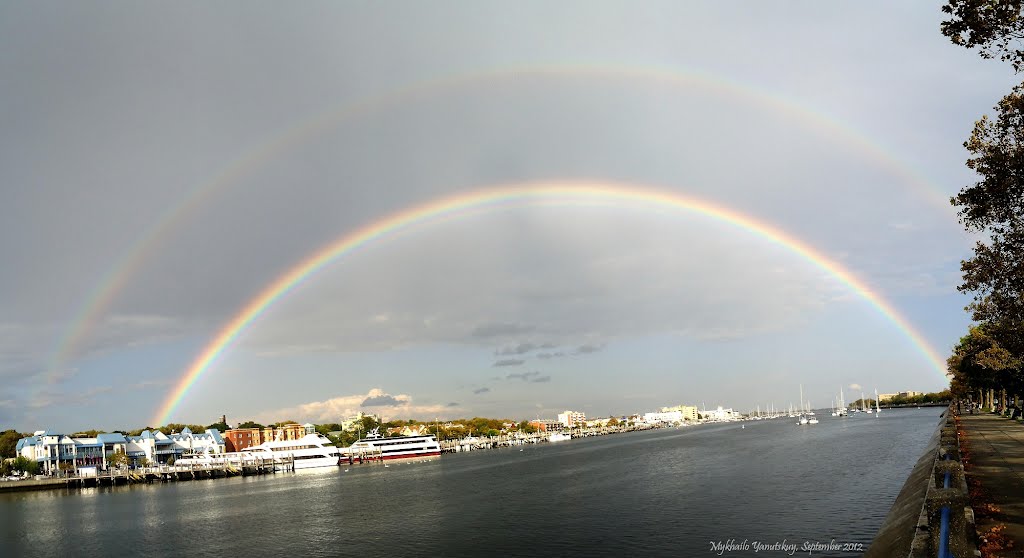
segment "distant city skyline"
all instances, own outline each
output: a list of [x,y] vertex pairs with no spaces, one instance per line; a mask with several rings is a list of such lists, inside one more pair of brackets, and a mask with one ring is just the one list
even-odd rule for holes
[[[939,6],[889,4],[748,6],[740,13],[725,5],[657,2],[642,12],[605,1],[497,9],[457,4],[242,9],[230,4],[200,7],[110,4],[85,6],[13,5],[0,20],[0,195],[0,425],[21,430],[158,427],[149,420],[210,424],[223,414],[243,420],[335,422],[359,411],[406,418],[465,417],[551,418],[567,409],[615,416],[681,404],[738,409],[797,404],[799,385],[816,408],[826,408],[841,386],[861,385],[868,394],[945,389],[942,361],[969,324],[958,266],[973,246],[947,199],[975,178],[964,165],[966,135],[1016,81],[1006,66],[985,62],[941,36]],[[577,184],[622,195],[549,195]],[[483,196],[488,189],[520,190],[548,186],[538,195]]]

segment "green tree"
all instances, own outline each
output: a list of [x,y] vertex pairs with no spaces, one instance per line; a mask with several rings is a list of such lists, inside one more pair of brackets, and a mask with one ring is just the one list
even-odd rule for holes
[[990,327],[987,323],[970,327],[968,334],[961,338],[947,361],[947,372],[951,377],[951,389],[961,390],[961,396],[977,391],[983,405],[987,407],[992,407],[995,390],[1007,390],[1012,394],[1019,394],[1022,388],[1021,373],[1021,360],[1000,344],[999,340],[990,334]]
[[531,434],[537,431],[536,427],[525,420],[519,422],[518,429],[521,433],[527,434]]
[[0,433],[0,459],[4,458],[15,457],[17,442],[22,438],[27,437],[27,434],[21,434],[14,430],[7,430]]
[[204,428],[203,431],[208,430],[216,430],[222,433],[229,429],[228,425],[223,422],[218,422],[209,425]]
[[39,465],[36,461],[26,458],[23,456],[19,456],[14,460],[12,468],[16,471],[26,472],[31,475],[38,474],[39,469]]
[[1019,0],[950,0],[941,10],[952,17],[940,24],[940,31],[955,44],[971,49],[977,48],[982,58],[993,59],[997,58],[1011,63],[1016,72],[1024,68],[1024,52],[1021,48],[1021,41],[1024,36],[1024,20],[1021,13],[1023,3]]
[[90,430],[86,430],[77,432],[71,435],[74,438],[94,438],[99,435],[103,431],[92,429]]
[[607,426],[611,427],[619,425],[619,421],[614,417],[610,417],[607,423]]
[[960,291],[975,293],[970,309],[976,322],[986,324],[986,333],[998,340],[1003,347],[1015,355],[1024,355],[1024,238],[1024,145],[1024,86],[1018,86],[996,105],[997,115],[992,120],[985,116],[976,123],[970,138],[964,145],[972,155],[966,163],[981,179],[974,184],[965,187],[950,201],[959,208],[960,220],[968,230],[984,234],[984,239],[976,243],[973,257],[962,262],[963,283],[958,287]]
[[260,429],[264,428],[264,425],[251,421],[247,421],[238,425],[237,428],[241,429],[256,428]]
[[127,455],[122,451],[119,450],[107,457],[107,462],[108,466],[113,467],[123,467],[129,465],[129,459]]

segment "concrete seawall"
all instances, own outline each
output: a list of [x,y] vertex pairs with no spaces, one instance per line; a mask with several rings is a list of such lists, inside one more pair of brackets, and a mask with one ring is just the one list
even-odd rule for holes
[[[867,552],[864,558],[913,557],[936,556],[939,543],[941,507],[948,507],[950,520],[948,544],[953,556],[974,556],[976,548],[973,513],[967,501],[967,488],[962,466],[956,428],[950,411],[945,411],[922,456],[915,465]],[[951,473],[950,488],[942,488],[946,471]]]

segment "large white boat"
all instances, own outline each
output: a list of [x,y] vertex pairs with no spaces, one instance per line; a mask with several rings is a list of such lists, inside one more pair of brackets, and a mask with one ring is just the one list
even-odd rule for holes
[[549,437],[549,441],[552,442],[566,441],[571,439],[571,436],[568,434],[559,433],[555,432],[557,433],[552,433]]
[[341,450],[344,456],[348,458],[389,459],[415,458],[436,456],[440,455],[440,448],[439,444],[433,435],[402,436],[394,437],[380,437],[376,429],[365,438],[355,442],[350,446]]
[[245,449],[240,452],[248,458],[274,459],[275,461],[294,460],[294,468],[298,469],[319,467],[336,466],[340,464],[341,452],[327,438],[319,434],[312,433],[295,440],[285,440],[269,441]]

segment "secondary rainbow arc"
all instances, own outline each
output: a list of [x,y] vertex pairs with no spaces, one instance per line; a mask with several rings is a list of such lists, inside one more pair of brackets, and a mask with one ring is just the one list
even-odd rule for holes
[[190,389],[242,332],[276,302],[314,274],[339,258],[372,242],[438,219],[457,215],[461,212],[514,201],[567,202],[583,200],[643,203],[659,208],[695,213],[729,224],[785,248],[824,271],[859,295],[903,333],[930,364],[940,373],[945,374],[945,361],[919,332],[886,300],[850,271],[801,240],[768,223],[723,206],[675,192],[634,185],[597,181],[554,181],[505,185],[460,193],[396,212],[342,236],[313,252],[264,288],[222,327],[191,364],[160,407],[152,424],[165,424]]

